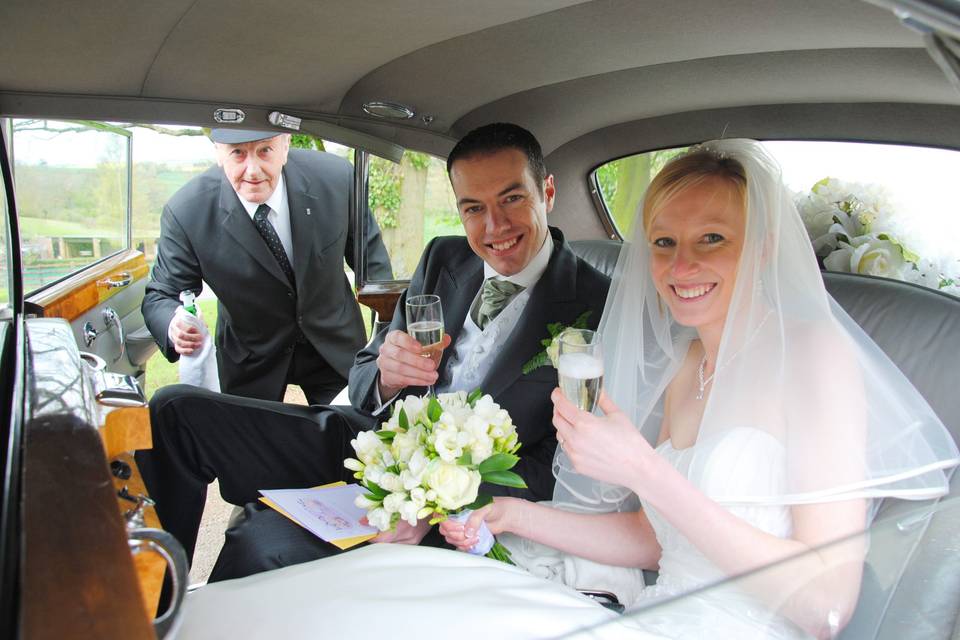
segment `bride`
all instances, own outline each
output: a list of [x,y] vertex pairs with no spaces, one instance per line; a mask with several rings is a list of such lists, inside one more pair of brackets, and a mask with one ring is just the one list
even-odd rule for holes
[[[851,617],[859,594],[865,546],[861,533],[870,522],[881,497],[930,498],[947,492],[945,470],[958,463],[957,446],[917,391],[825,291],[806,232],[773,161],[755,141],[723,140],[701,145],[669,163],[650,185],[632,241],[621,251],[600,329],[603,336],[606,388],[599,401],[602,417],[580,411],[556,389],[554,419],[560,445],[554,465],[557,483],[552,506],[505,497],[474,513],[464,525],[449,520],[440,525],[446,540],[463,551],[475,545],[481,521],[513,549],[516,560],[533,571],[575,585],[591,563],[660,570],[656,585],[643,589],[639,571],[621,575],[617,589],[631,607],[678,594],[809,551],[780,572],[764,571],[748,582],[693,598],[686,613],[643,617],[643,630],[674,637],[792,637],[804,631],[819,636],[836,634]],[[610,566],[592,574],[617,575]],[[822,546],[848,537],[845,544]]]

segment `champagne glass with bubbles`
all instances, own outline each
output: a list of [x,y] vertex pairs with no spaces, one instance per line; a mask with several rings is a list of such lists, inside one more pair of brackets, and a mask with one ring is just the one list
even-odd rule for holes
[[[407,331],[422,347],[422,355],[432,359],[438,366],[443,350],[441,345],[444,332],[443,317],[441,303],[439,296],[430,294],[410,296],[406,301],[406,309]],[[434,394],[433,384],[426,389],[429,396]]]
[[584,329],[567,329],[560,335],[559,342],[558,373],[560,387],[565,396],[580,409],[592,413],[596,406],[602,385],[603,373],[603,365],[600,334],[595,331]]

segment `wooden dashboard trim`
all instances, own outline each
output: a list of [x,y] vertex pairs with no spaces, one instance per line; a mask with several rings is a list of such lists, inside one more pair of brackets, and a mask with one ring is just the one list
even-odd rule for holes
[[130,249],[118,253],[103,260],[28,298],[28,302],[34,304],[41,310],[39,314],[45,317],[59,317],[72,321],[124,289],[108,287],[107,280],[127,274],[132,277],[131,283],[146,277],[149,271],[149,267],[142,252]]

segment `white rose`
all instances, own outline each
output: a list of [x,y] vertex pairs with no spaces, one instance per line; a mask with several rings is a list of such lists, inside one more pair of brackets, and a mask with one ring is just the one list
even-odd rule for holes
[[442,508],[449,510],[456,510],[476,500],[481,478],[479,472],[468,468],[434,459],[429,466],[424,476],[424,481],[436,494],[436,504]]
[[868,239],[858,246],[851,257],[851,271],[863,274],[899,279],[903,279],[903,271],[906,265],[901,249],[896,245],[888,240],[883,240],[867,237]]
[[849,244],[844,242],[840,242],[838,248],[823,259],[824,266],[827,270],[837,272],[851,272],[851,257],[854,252],[854,248]]
[[383,509],[391,514],[399,512],[403,504],[406,500],[406,494],[402,492],[394,492],[385,497],[383,501]]
[[568,335],[566,329],[554,337],[547,349],[547,354],[554,368],[557,368],[558,364],[560,339],[566,335],[565,340],[568,344],[577,345],[582,345],[586,344],[581,333],[571,331]]
[[438,395],[438,401],[444,410],[463,408],[463,407],[467,406],[467,393],[464,391],[456,391],[458,392],[442,393]]
[[370,525],[381,531],[388,531],[391,527],[391,515],[382,508],[376,508],[371,510],[367,514],[367,519]]

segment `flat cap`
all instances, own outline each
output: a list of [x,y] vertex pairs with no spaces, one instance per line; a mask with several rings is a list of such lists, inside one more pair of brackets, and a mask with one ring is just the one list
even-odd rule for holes
[[283,132],[271,131],[250,130],[227,128],[213,128],[210,133],[210,139],[215,142],[226,144],[239,144],[267,139],[281,134]]

